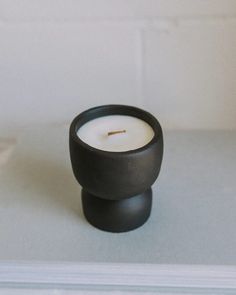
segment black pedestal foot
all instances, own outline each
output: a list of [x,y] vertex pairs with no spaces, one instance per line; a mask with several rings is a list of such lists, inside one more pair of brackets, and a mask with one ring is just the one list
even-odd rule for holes
[[100,198],[93,195],[89,193],[82,189],[82,199],[83,211],[85,216],[89,223],[98,228],[105,231],[114,232],[124,232],[132,230],[139,227],[144,224],[150,215],[151,211],[152,203],[152,191],[150,187],[148,190],[143,193],[126,199],[118,200],[109,200]]

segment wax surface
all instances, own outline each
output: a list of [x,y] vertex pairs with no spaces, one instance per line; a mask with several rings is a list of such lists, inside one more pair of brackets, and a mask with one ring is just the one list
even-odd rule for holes
[[[154,132],[152,128],[149,124],[142,120],[135,117],[122,115],[109,115],[92,120],[83,125],[78,131],[77,134],[80,139],[89,145],[98,149],[106,151],[120,152],[125,151],[134,150],[139,148],[147,144],[151,141],[154,136]],[[120,130],[125,130],[126,132],[108,135],[109,132],[118,131]]]

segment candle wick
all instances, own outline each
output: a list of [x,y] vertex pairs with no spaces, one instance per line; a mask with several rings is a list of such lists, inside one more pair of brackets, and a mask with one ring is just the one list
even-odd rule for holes
[[111,131],[107,133],[108,136],[117,134],[122,133],[126,133],[126,130],[119,130],[115,131]]

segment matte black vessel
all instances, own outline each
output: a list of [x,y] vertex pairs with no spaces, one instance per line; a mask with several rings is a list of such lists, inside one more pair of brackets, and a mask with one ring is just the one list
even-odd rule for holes
[[[71,124],[69,138],[71,163],[75,177],[82,187],[82,202],[84,214],[87,220],[96,227],[103,230],[113,232],[125,232],[136,228],[142,225],[148,218],[150,214],[152,205],[152,193],[151,186],[158,177],[161,166],[163,154],[163,136],[161,126],[155,117],[149,113],[141,109],[135,107],[123,105],[105,105],[90,109],[78,115]],[[145,121],[154,129],[154,136],[150,142],[144,146],[135,150],[120,152],[112,152],[100,150],[88,145],[77,136],[77,132],[82,125],[89,121],[99,117],[107,116],[108,115],[126,115],[136,117]]]

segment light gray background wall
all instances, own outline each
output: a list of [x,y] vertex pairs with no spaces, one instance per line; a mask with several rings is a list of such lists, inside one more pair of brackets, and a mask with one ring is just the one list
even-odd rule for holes
[[69,122],[75,115],[86,108],[101,104],[112,103],[122,103],[140,106],[154,113],[160,120],[165,128],[174,129],[188,129],[192,128],[211,129],[234,129],[236,125],[236,0],[93,0],[0,0],[0,132],[14,132],[30,124],[41,124],[48,123],[57,124]]

